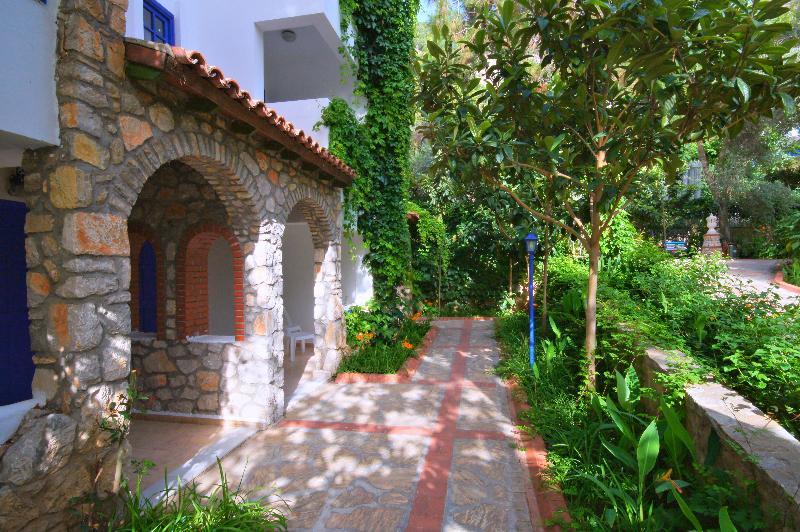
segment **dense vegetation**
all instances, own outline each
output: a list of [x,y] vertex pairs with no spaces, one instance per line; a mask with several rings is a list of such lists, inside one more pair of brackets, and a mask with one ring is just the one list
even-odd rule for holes
[[[682,449],[675,422],[681,410],[672,411],[667,405],[680,405],[683,385],[710,374],[748,397],[792,431],[800,435],[797,415],[800,410],[800,308],[780,308],[772,295],[749,292],[722,282],[723,267],[718,259],[702,257],[675,259],[645,240],[625,238],[609,245],[620,252],[607,254],[600,285],[598,368],[598,394],[587,394],[581,387],[584,364],[581,354],[583,286],[588,270],[586,261],[565,255],[554,257],[551,263],[551,294],[554,299],[544,337],[539,343],[536,371],[532,373],[527,364],[527,315],[510,313],[499,319],[498,336],[506,356],[499,371],[520,380],[533,407],[528,413],[530,424],[548,443],[551,480],[559,483],[570,503],[570,513],[582,526],[603,529],[699,529],[678,502],[680,497],[705,528],[723,527],[719,509],[728,506],[728,515],[739,530],[760,529],[772,523],[751,504],[744,504],[748,496],[728,474],[714,467],[715,452],[702,464],[696,463],[688,444]],[[646,344],[686,351],[701,368],[683,367],[676,376],[663,380],[669,395],[655,400],[662,405],[656,423],[662,451],[651,470],[641,477],[635,451],[652,419],[636,402],[636,396],[655,393],[640,388],[631,366]],[[674,480],[678,495],[666,484]]]

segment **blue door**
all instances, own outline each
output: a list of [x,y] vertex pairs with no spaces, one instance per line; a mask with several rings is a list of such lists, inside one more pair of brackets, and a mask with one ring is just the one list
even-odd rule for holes
[[26,292],[25,234],[24,229],[26,210],[25,204],[11,201],[0,200],[0,406],[31,399],[31,386],[34,370],[29,333],[29,328]]
[[141,249],[139,259],[139,310],[140,332],[157,332],[157,311],[156,307],[157,303],[157,295],[156,256],[155,251],[152,245],[149,241],[145,241]]

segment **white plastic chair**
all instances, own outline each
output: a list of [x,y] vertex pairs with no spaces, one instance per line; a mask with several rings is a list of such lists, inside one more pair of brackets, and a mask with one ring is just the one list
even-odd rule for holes
[[300,326],[294,325],[288,313],[284,312],[284,316],[287,324],[285,328],[285,334],[289,335],[290,347],[290,361],[294,363],[297,342],[301,342],[301,346],[304,353],[307,341],[310,340],[312,345],[313,345],[315,337],[314,333],[303,331]]

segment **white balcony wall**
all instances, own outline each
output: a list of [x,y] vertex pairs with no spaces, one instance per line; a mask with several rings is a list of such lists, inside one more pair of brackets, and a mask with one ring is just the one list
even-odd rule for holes
[[329,131],[327,127],[320,126],[319,130],[314,131],[314,126],[320,121],[322,110],[330,103],[330,99],[324,98],[315,99],[275,102],[270,102],[269,105],[279,113],[284,116],[292,122],[296,129],[302,130],[308,134],[323,147],[328,148],[329,144]]
[[59,144],[58,110],[55,89],[55,73],[58,0],[50,0],[46,4],[36,0],[4,1],[0,21],[0,64],[4,77],[4,82],[0,84],[0,167],[12,167],[20,164],[23,151],[28,148],[35,148]]

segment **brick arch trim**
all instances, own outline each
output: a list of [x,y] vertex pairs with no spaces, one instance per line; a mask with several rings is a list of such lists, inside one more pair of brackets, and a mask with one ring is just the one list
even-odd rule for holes
[[244,263],[241,245],[231,229],[217,224],[205,223],[190,228],[184,235],[179,245],[176,263],[177,326],[179,338],[184,338],[191,335],[207,333],[209,324],[208,313],[208,254],[213,243],[220,237],[225,238],[229,244],[233,260],[234,332],[236,341],[245,341],[244,294]]
[[120,167],[122,178],[114,194],[121,197],[112,202],[124,219],[128,217],[146,181],[162,166],[173,161],[179,161],[196,170],[214,189],[225,208],[236,234],[255,236],[261,232],[262,221],[268,218],[266,207],[271,185],[266,179],[246,145],[239,143],[221,143],[206,135],[199,133],[188,133],[177,127],[173,132],[149,139],[126,155]]
[[139,222],[131,222],[127,225],[130,244],[130,251],[131,277],[130,286],[131,300],[130,307],[132,328],[136,329],[140,326],[139,305],[140,301],[139,278],[139,261],[141,249],[145,242],[150,242],[154,249],[156,257],[156,287],[157,297],[156,320],[156,334],[158,339],[166,339],[166,282],[164,249],[156,232],[149,225]]

